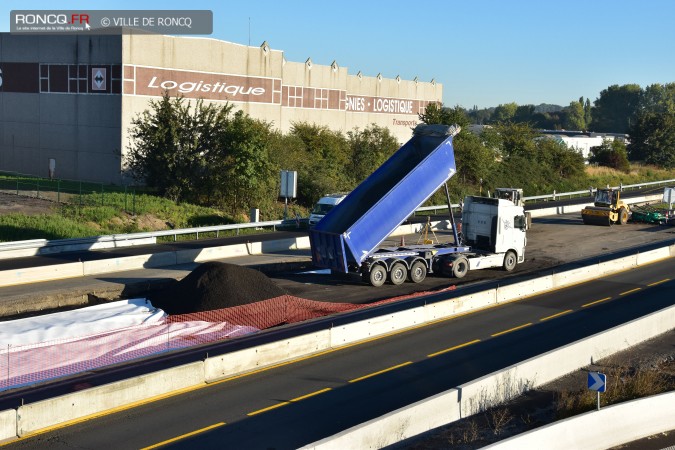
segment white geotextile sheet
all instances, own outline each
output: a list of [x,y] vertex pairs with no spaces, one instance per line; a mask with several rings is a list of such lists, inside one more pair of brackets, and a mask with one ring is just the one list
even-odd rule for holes
[[58,340],[68,340],[74,338],[99,334],[144,324],[164,323],[166,314],[163,310],[153,307],[149,300],[141,299],[122,300],[84,308],[3,322],[0,322],[0,349],[9,346],[26,345]]
[[179,322],[166,322],[167,316],[163,310],[155,308],[146,299],[135,299],[115,302],[74,310],[0,323],[0,391],[10,388],[29,385],[45,380],[74,374],[155,354],[235,337],[259,331],[257,328],[220,322],[191,321]]

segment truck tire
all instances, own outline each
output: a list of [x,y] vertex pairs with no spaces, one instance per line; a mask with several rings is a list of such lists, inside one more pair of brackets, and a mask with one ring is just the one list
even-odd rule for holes
[[511,272],[516,267],[517,263],[517,256],[515,252],[511,250],[510,250],[506,252],[504,259],[503,265],[503,269],[508,272]]
[[628,212],[626,208],[622,207],[619,209],[618,216],[618,223],[622,225],[625,225],[628,221]]
[[397,262],[392,265],[390,273],[390,281],[395,285],[399,285],[404,283],[407,278],[408,272],[407,268],[405,264],[401,262]]
[[456,278],[463,278],[467,273],[469,269],[469,263],[465,256],[460,256],[453,261],[452,268],[452,275]]
[[385,283],[387,276],[386,271],[384,267],[378,264],[371,267],[370,272],[368,272],[368,278],[371,285],[377,287],[381,286]]
[[415,283],[419,283],[424,280],[427,274],[427,268],[426,264],[422,261],[418,260],[413,263],[411,268],[409,272],[409,278],[411,282]]

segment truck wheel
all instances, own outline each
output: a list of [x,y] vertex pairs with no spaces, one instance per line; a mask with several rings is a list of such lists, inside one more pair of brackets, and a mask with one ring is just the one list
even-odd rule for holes
[[427,272],[427,268],[425,262],[419,261],[414,262],[411,268],[409,274],[409,280],[415,283],[419,283],[425,279]]
[[405,282],[408,273],[407,269],[406,264],[399,262],[393,264],[390,273],[390,279],[393,285],[399,285]]
[[618,219],[619,224],[624,225],[627,223],[628,219],[628,212],[625,207],[621,207],[618,214]]
[[454,260],[452,266],[452,273],[455,278],[463,278],[467,273],[469,269],[469,262],[465,257],[461,256]]
[[376,265],[371,268],[369,274],[369,280],[371,285],[377,287],[381,286],[385,283],[386,279],[386,272],[385,268],[380,265]]
[[516,267],[517,263],[517,256],[515,252],[511,250],[508,250],[504,258],[503,267],[505,271],[510,272]]

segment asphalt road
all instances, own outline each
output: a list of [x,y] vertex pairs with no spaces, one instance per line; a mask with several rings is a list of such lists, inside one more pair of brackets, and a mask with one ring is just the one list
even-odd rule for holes
[[275,449],[296,448],[496,370],[673,304],[675,259],[670,259],[612,276],[434,324],[211,385],[207,387],[19,441],[5,447],[13,449],[58,449],[141,448],[160,445],[170,448],[220,448]]

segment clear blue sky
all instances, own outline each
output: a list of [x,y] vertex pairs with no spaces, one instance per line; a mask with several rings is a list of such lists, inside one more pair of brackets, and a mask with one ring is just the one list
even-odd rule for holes
[[571,0],[556,2],[537,0],[484,0],[477,2],[464,0],[402,1],[347,0],[337,1],[305,0],[208,1],[202,0],[183,1],[121,0],[110,2],[4,0],[0,21],[0,31],[9,31],[9,12],[13,9],[211,9],[214,16],[213,38],[245,44],[259,45],[266,40],[272,48],[285,51],[286,60],[303,62],[310,56],[315,64],[329,65],[334,60],[354,74],[360,71],[367,76],[400,77],[428,81],[434,78],[443,85],[445,106],[486,107],[511,102],[522,104],[554,103],[565,106],[582,96],[595,101],[601,90],[613,84],[636,83],[643,87],[653,84],[675,82],[675,0]]

